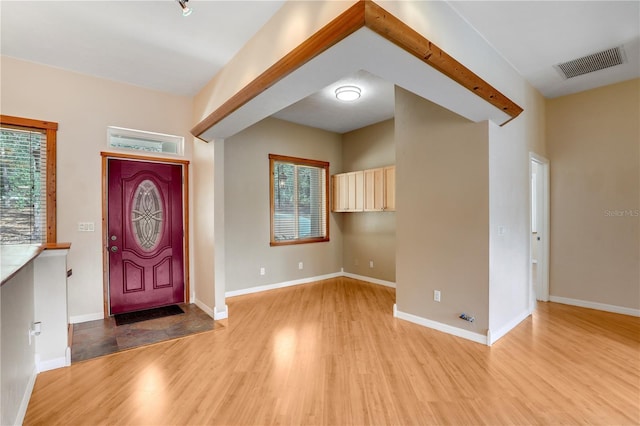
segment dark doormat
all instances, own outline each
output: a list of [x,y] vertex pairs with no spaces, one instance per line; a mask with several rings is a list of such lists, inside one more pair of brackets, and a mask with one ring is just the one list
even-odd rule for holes
[[114,315],[117,326],[139,322],[154,319],[175,315],[182,314],[185,312],[177,305],[171,305],[162,307],[139,311]]

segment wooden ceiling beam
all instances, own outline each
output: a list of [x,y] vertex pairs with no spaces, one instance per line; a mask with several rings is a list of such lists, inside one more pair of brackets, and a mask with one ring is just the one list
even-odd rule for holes
[[370,29],[453,80],[513,118],[517,117],[523,109],[466,67],[437,46],[371,0],[360,0],[283,57],[230,98],[195,126],[191,131],[194,136],[199,137],[210,128],[215,125],[260,94],[311,60],[363,27]]

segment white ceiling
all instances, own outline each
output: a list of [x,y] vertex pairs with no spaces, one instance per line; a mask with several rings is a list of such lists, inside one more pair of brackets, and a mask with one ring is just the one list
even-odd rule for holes
[[[275,114],[274,117],[296,123],[318,128],[323,128],[338,133],[344,133],[386,120],[394,117],[395,108],[394,91],[394,84],[364,70],[360,70],[347,76]],[[336,99],[335,91],[339,86],[354,85],[361,89],[361,98],[351,102],[343,102]],[[323,111],[322,115],[317,113]]]
[[178,3],[173,0],[124,1],[120,0],[102,1],[14,1],[0,0],[0,52],[4,55],[175,94],[193,96],[211,79],[268,20],[286,1],[217,1],[193,0],[188,3],[195,10],[189,17],[183,17]]
[[[236,1],[191,0],[188,4],[195,10],[191,16],[183,17],[175,0],[113,1],[21,1],[0,0],[0,50],[2,54],[69,70],[181,95],[193,96],[206,84],[282,5],[284,1]],[[640,77],[640,1],[513,1],[449,1],[450,5],[535,87],[549,98]],[[281,118],[342,133],[389,117],[393,107],[392,85],[360,73],[351,72],[342,79],[372,87],[372,93],[387,93],[367,100],[365,96],[349,114],[334,102],[335,83],[275,115]],[[564,81],[552,66],[556,64],[623,44],[628,60],[625,64]]]
[[[640,77],[640,1],[609,1],[451,1],[451,6],[469,23],[523,76],[546,97],[551,98]],[[625,48],[628,62],[618,66],[566,80],[555,70],[554,65],[621,45]]]

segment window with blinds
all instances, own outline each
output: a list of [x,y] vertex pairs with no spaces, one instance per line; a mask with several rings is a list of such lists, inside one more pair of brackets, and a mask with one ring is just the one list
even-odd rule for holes
[[318,161],[270,154],[270,192],[271,214],[271,246],[279,245],[329,241],[328,210],[328,191],[329,163]]
[[46,169],[47,137],[45,130],[23,128],[3,125],[0,128],[0,244],[32,244],[43,243],[47,241],[47,215],[46,211],[47,201],[47,173]]

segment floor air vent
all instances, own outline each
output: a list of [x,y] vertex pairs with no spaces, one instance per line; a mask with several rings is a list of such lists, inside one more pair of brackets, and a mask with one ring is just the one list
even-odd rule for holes
[[624,61],[624,53],[621,46],[610,49],[558,64],[557,67],[563,76],[567,79],[622,64]]

